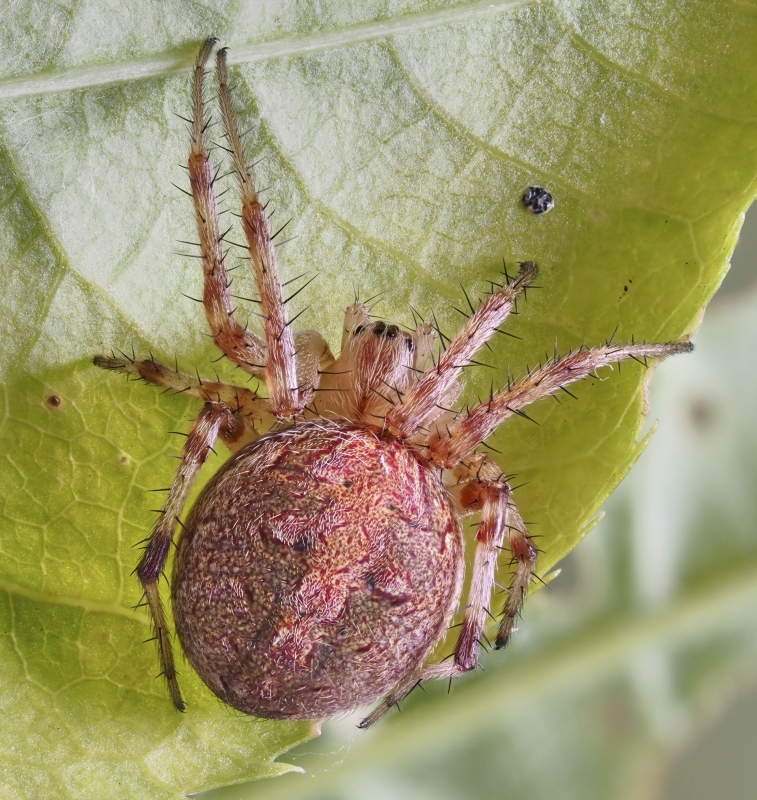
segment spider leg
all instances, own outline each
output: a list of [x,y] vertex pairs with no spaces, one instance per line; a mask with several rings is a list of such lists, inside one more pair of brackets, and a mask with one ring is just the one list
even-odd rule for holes
[[241,429],[241,421],[225,404],[208,402],[202,408],[189,433],[181,457],[181,464],[170,489],[163,511],[151,534],[136,570],[152,620],[159,651],[162,673],[166,678],[173,703],[178,710],[184,710],[184,704],[178,684],[170,635],[166,622],[164,606],[159,592],[159,579],[164,569],[176,527],[190,491],[202,466],[217,437],[231,438]]
[[505,286],[489,295],[468,319],[459,332],[451,341],[434,366],[425,372],[421,378],[403,399],[402,403],[395,406],[387,413],[385,423],[388,430],[394,435],[402,439],[410,438],[430,417],[438,416],[438,405],[454,391],[463,369],[474,355],[493,335],[511,312],[518,294],[534,280],[538,273],[538,267],[531,262],[525,262],[517,276]]
[[515,629],[515,621],[520,613],[535,571],[538,552],[512,499],[509,498],[507,536],[515,570],[508,589],[508,597],[502,612],[502,618],[495,641],[495,649],[500,649],[506,645]]
[[236,172],[242,200],[242,220],[255,280],[259,294],[266,344],[266,358],[265,369],[272,413],[284,419],[299,414],[311,400],[317,384],[317,371],[308,375],[309,381],[298,380],[295,339],[289,323],[286,301],[282,297],[282,290],[273,240],[276,234],[271,235],[268,215],[258,196],[250,169],[247,164],[233,109],[227,73],[226,50],[222,49],[217,52],[217,70],[219,85],[219,100],[230,151]]
[[432,679],[450,679],[476,668],[487,617],[493,617],[489,608],[498,558],[506,535],[517,564],[496,645],[502,647],[509,636],[527,590],[536,560],[536,551],[512,502],[510,486],[503,480],[495,480],[485,476],[499,473],[491,462],[487,462],[484,469],[471,469],[469,480],[458,487],[458,495],[467,505],[466,512],[480,509],[482,517],[477,530],[475,558],[468,600],[461,629],[452,658],[437,664],[427,665],[412,673],[384,699],[374,711],[359,724],[361,728],[369,727],[401,700],[420,682]]
[[265,347],[263,341],[236,321],[229,291],[230,281],[225,264],[225,255],[220,227],[218,204],[215,192],[216,172],[211,162],[207,144],[207,130],[210,124],[204,113],[203,87],[206,64],[216,43],[216,39],[207,39],[200,50],[195,64],[192,94],[193,102],[192,142],[188,164],[188,172],[194,205],[204,272],[203,304],[215,343],[227,357],[246,371],[262,378],[265,374]]
[[471,453],[508,417],[520,413],[521,409],[542,398],[555,393],[563,387],[586,377],[597,369],[627,359],[641,360],[647,357],[661,358],[678,353],[689,352],[694,348],[689,342],[647,344],[610,345],[593,349],[580,349],[560,359],[556,359],[530,373],[527,377],[495,395],[490,400],[475,407],[465,416],[459,417],[453,424],[447,425],[443,431],[438,428],[427,438],[428,458],[436,467],[451,468]]
[[235,413],[244,423],[249,435],[227,442],[233,450],[258,437],[261,430],[266,430],[275,422],[275,418],[270,412],[266,401],[249,389],[218,381],[211,381],[192,376],[167,366],[153,359],[137,360],[121,357],[96,355],[93,362],[98,367],[136,376],[148,382],[179,394],[183,393],[206,402],[223,403]]
[[457,466],[451,475],[459,481],[449,488],[463,516],[480,510],[481,518],[478,525],[476,554],[467,608],[455,653],[455,660],[468,669],[475,669],[480,643],[479,639],[488,615],[493,618],[487,606],[494,584],[497,557],[507,538],[507,548],[511,553],[514,569],[495,644],[497,649],[505,646],[514,629],[514,623],[522,607],[535,569],[537,552],[514,502],[511,488],[495,463],[487,455],[476,455]]

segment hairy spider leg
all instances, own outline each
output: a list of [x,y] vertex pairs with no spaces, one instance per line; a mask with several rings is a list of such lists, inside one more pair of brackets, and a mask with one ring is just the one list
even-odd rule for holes
[[502,617],[495,642],[495,649],[500,649],[506,645],[515,629],[515,621],[520,614],[533,577],[535,573],[538,551],[529,535],[525,524],[511,498],[509,502],[507,532],[511,559],[515,566],[515,570],[507,590],[508,596],[502,611]]
[[428,457],[435,466],[442,468],[451,468],[473,452],[505,419],[519,413],[521,409],[544,397],[552,394],[570,384],[586,377],[597,369],[627,359],[641,360],[647,357],[659,359],[673,354],[689,352],[694,348],[688,341],[673,343],[610,345],[593,349],[581,349],[561,358],[556,358],[533,372],[525,378],[493,396],[490,400],[475,407],[465,416],[442,430],[438,427],[432,432],[427,441]]
[[225,442],[233,452],[261,435],[261,431],[268,430],[277,419],[269,412],[267,402],[250,389],[218,381],[212,381],[189,375],[178,370],[167,366],[153,359],[139,360],[122,357],[96,355],[93,363],[101,368],[133,375],[149,383],[163,387],[178,394],[186,394],[204,402],[223,403],[238,417],[245,427],[244,435]]
[[517,297],[538,275],[538,266],[531,262],[524,262],[516,278],[488,296],[468,319],[459,332],[451,341],[434,366],[427,370],[421,378],[403,399],[401,404],[396,405],[386,414],[385,425],[392,434],[402,439],[410,438],[430,418],[439,416],[439,406],[458,382],[463,369],[478,350],[491,338],[513,309]]
[[[491,478],[492,463],[485,455],[472,455],[473,451],[508,417],[519,413],[522,408],[587,376],[602,366],[609,366],[620,360],[632,358],[639,360],[645,357],[661,358],[672,354],[691,351],[692,345],[686,342],[663,344],[649,344],[613,346],[578,351],[560,359],[556,358],[517,383],[478,406],[454,423],[436,427],[427,440],[426,453],[431,463],[440,468],[453,470],[453,475],[459,478],[467,474],[469,481],[450,488],[460,507],[461,513],[469,513],[481,508],[483,524],[485,505],[476,494],[489,489],[479,489],[472,477]],[[507,590],[508,594],[495,642],[495,648],[504,647],[511,637],[517,617],[520,612],[536,567],[537,551],[511,498],[508,511],[507,537],[515,569]],[[466,636],[464,624],[455,658]],[[500,547],[502,542],[495,542],[492,547]],[[471,651],[463,644],[463,653]],[[477,566],[480,549],[477,548]]]
[[277,417],[288,418],[300,414],[311,401],[318,384],[318,369],[309,369],[305,375],[298,375],[297,350],[307,347],[309,352],[316,353],[329,349],[319,333],[310,332],[310,338],[296,349],[294,335],[291,329],[287,311],[287,300],[283,299],[278,267],[273,240],[278,232],[271,235],[265,206],[261,204],[250,169],[247,164],[234,113],[228,81],[226,48],[217,52],[217,70],[219,86],[219,100],[230,152],[238,180],[242,203],[242,219],[255,281],[259,293],[266,345],[266,358],[265,369],[271,410]]
[[171,486],[165,506],[151,534],[136,570],[151,615],[158,646],[163,675],[166,679],[173,703],[178,710],[184,710],[185,706],[178,683],[170,634],[166,623],[165,612],[159,589],[159,579],[164,569],[179,517],[186,503],[187,498],[200,470],[217,438],[230,439],[240,432],[241,421],[225,404],[208,402],[203,407],[190,430],[183,449],[180,467]]
[[204,272],[203,304],[215,344],[232,361],[248,372],[261,378],[265,377],[265,345],[261,338],[246,329],[235,318],[229,288],[231,284],[225,264],[225,255],[220,227],[218,204],[215,189],[217,172],[211,161],[207,145],[207,130],[211,122],[205,113],[203,94],[205,67],[217,40],[209,39],[204,42],[196,61],[193,75],[192,96],[193,102],[192,141],[188,165],[191,192],[193,200]]
[[[497,559],[506,535],[523,525],[511,499],[511,490],[505,480],[488,480],[476,475],[476,470],[472,479],[463,486],[463,497],[470,493],[472,506],[480,507],[481,517],[477,532],[475,557],[467,604],[460,632],[452,658],[425,666],[412,673],[384,698],[374,711],[359,724],[360,729],[370,727],[396,705],[416,686],[423,681],[438,679],[451,679],[476,668],[487,617],[492,616],[489,607],[497,563]],[[525,533],[525,538],[533,552],[529,562],[532,570],[535,563],[536,552]],[[489,466],[498,472],[492,463],[488,462]]]
[[[511,555],[510,567],[515,566],[508,587],[504,587],[508,598],[501,612],[502,617],[496,642],[497,649],[504,646],[514,629],[514,623],[520,612],[535,570],[538,552],[516,507],[509,483],[496,464],[486,454],[475,454],[460,462],[448,475],[446,482],[458,481],[448,488],[456,502],[460,516],[481,512],[481,519],[478,525],[476,557],[468,607],[456,651],[456,659],[470,669],[475,668],[480,642],[480,633],[473,642],[470,633],[466,633],[466,624],[473,631],[483,630],[485,613],[494,621],[494,616],[487,607],[494,585],[497,551],[502,550],[504,538]],[[502,531],[486,516],[496,509],[507,516]],[[489,535],[488,531],[496,531],[498,536]],[[506,496],[493,496],[506,491]],[[500,501],[507,506],[497,505]]]

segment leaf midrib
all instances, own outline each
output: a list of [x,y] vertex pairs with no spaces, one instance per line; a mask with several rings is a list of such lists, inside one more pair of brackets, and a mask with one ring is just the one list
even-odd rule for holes
[[[477,0],[469,4],[406,15],[393,19],[357,23],[325,32],[307,33],[273,39],[269,41],[237,46],[229,53],[228,64],[250,63],[329,50],[398,35],[411,33],[443,25],[462,23],[498,13],[533,4],[536,0]],[[196,43],[192,41],[190,49],[170,55],[129,60],[110,65],[96,64],[84,67],[42,71],[30,77],[16,77],[0,80],[0,100],[77,90],[107,84],[129,82],[177,73],[189,70],[196,56]]]

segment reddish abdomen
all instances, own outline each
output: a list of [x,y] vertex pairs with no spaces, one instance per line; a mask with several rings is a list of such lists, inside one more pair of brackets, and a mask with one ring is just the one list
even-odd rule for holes
[[322,421],[303,423],[263,437],[237,453],[207,486],[192,510],[178,546],[171,587],[178,635],[189,661],[211,690],[233,707],[250,714],[272,718],[320,718],[356,708],[380,698],[425,660],[443,634],[458,602],[463,570],[463,541],[457,514],[437,474],[429,469],[404,445],[369,428]]

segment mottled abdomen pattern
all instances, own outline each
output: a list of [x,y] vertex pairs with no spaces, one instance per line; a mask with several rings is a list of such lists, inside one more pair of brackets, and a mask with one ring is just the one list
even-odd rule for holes
[[207,486],[194,507],[179,543],[172,584],[177,632],[189,661],[207,685],[230,705],[249,714],[273,718],[320,718],[350,710],[381,698],[424,661],[444,634],[458,602],[463,574],[463,540],[458,517],[438,475],[418,459],[414,451],[372,428],[321,420],[302,423],[265,436],[240,451]]

